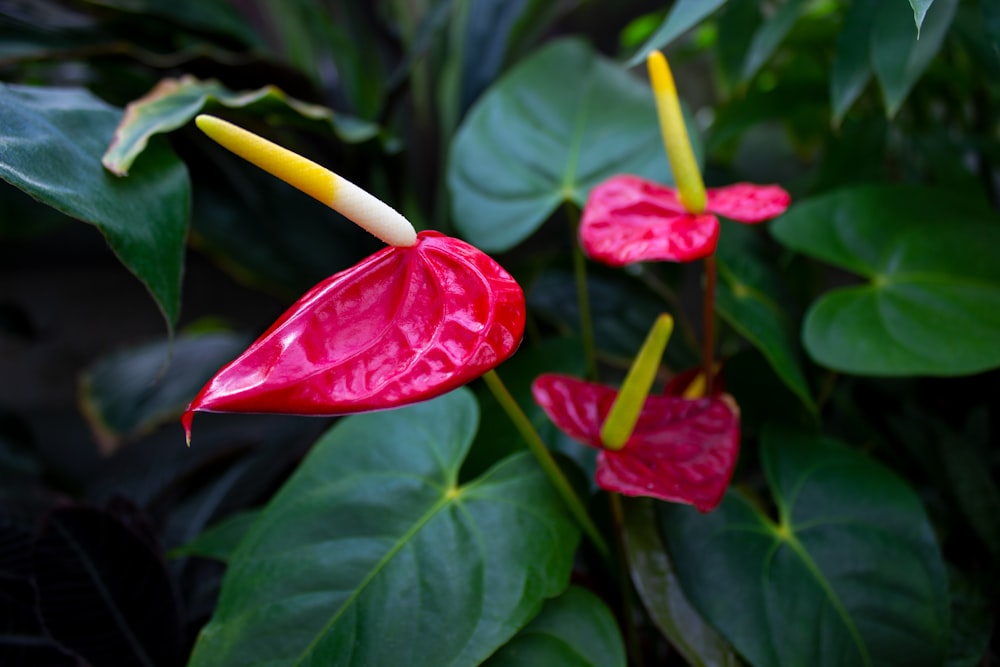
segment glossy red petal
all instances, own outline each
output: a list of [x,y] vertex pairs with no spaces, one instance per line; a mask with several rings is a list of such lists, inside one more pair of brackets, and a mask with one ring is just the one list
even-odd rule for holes
[[706,193],[706,210],[733,220],[750,224],[766,221],[783,213],[789,206],[791,199],[789,194],[777,185],[758,185],[746,183],[738,183],[724,187],[708,189]]
[[620,266],[639,261],[667,261],[684,262],[702,258],[714,252],[719,232],[718,219],[710,213],[692,215],[682,208],[673,189],[631,175],[619,175],[605,181],[592,189],[582,216],[580,228],[580,240],[585,253],[594,260],[613,266]]
[[[733,473],[739,450],[739,411],[734,401],[728,395],[692,400],[653,394],[646,401],[633,434],[622,450],[602,450],[598,459],[597,482],[602,488],[627,495],[652,497],[668,501],[692,504],[701,511],[710,511],[721,501]],[[532,387],[535,400],[558,427],[572,437],[594,447],[600,447],[600,429],[617,393],[614,389],[562,375],[546,374],[536,379]]]
[[509,358],[521,341],[525,318],[525,303],[521,288],[505,270],[485,254],[465,242],[426,230],[413,247],[388,247],[313,287],[238,358],[225,367],[203,388],[184,414],[186,428],[194,410],[329,415],[384,409],[428,399],[464,384]]

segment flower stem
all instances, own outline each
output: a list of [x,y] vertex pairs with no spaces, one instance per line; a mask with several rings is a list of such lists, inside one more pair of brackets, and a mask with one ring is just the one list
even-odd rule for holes
[[571,203],[564,204],[570,221],[573,266],[581,330],[581,335],[584,351],[587,379],[596,380],[598,376],[596,356],[596,347],[587,281],[586,260],[578,240],[580,217],[579,211],[573,212]]
[[610,563],[611,553],[608,546],[590,517],[583,503],[545,445],[530,421],[506,387],[495,370],[491,370],[483,375],[483,379],[492,393],[527,443],[529,448],[538,461],[541,467],[567,505],[570,511],[581,526],[603,558]]
[[706,395],[711,394],[713,383],[715,332],[715,307],[717,274],[716,261],[714,253],[705,258],[705,279],[703,307],[703,338],[702,371]]

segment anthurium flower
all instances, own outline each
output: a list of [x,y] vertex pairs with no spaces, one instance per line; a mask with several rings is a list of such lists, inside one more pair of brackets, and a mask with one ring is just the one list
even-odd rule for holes
[[596,482],[604,489],[632,496],[648,496],[668,501],[692,504],[701,511],[709,511],[719,503],[731,478],[739,450],[739,410],[732,398],[722,394],[700,397],[690,390],[699,386],[696,376],[685,374],[683,379],[668,385],[669,395],[648,395],[673,324],[669,316],[663,315],[655,323],[620,390],[564,375],[546,374],[537,378],[532,386],[533,397],[557,427],[574,439],[601,450],[597,460]]
[[298,300],[243,354],[219,371],[194,399],[181,419],[189,438],[194,411],[259,412],[316,415],[335,415],[391,408],[432,398],[478,377],[513,354],[521,340],[525,321],[524,293],[514,279],[489,256],[461,240],[432,231],[416,233],[406,219],[369,194],[322,167],[231,124],[209,117],[198,117],[199,126],[223,145],[336,209],[392,245],[319,283]]
[[612,266],[620,266],[639,261],[664,261],[687,262],[711,255],[715,250],[719,232],[718,215],[748,224],[758,223],[780,215],[790,204],[790,196],[781,188],[774,185],[761,186],[745,183],[705,190],[691,147],[672,76],[666,61],[661,52],[655,51],[649,55],[648,66],[665,147],[677,187],[671,188],[632,175],[617,175],[603,182],[591,190],[581,218],[580,238],[583,249],[590,258]]
[[651,395],[646,398],[631,436],[620,449],[609,449],[601,440],[601,429],[619,392],[614,388],[559,374],[545,374],[537,378],[532,386],[534,400],[561,431],[584,444],[601,450],[597,459],[596,481],[601,488],[631,496],[647,496],[667,501],[691,504],[704,513],[714,509],[721,500],[732,476],[739,450],[739,410],[734,400],[727,395],[693,399],[663,395]]

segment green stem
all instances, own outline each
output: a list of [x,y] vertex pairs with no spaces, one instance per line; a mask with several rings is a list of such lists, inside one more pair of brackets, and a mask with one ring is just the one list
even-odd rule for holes
[[580,317],[581,335],[584,351],[587,379],[596,380],[598,376],[596,356],[596,348],[587,282],[586,261],[578,239],[580,216],[580,212],[567,202],[565,206],[570,223],[574,275],[578,301],[578,308]]
[[625,520],[624,508],[620,494],[609,492],[609,497],[616,538],[615,544],[618,561],[618,568],[619,586],[622,596],[622,605],[623,609],[621,617],[625,626],[625,638],[628,655],[632,658],[631,664],[641,667],[643,663],[643,658],[637,629],[632,611],[636,603],[635,592],[632,583],[624,540]]
[[527,443],[529,448],[573,515],[604,559],[610,563],[611,553],[607,544],[591,519],[583,503],[554,459],[528,418],[493,369],[482,376],[488,387],[492,393]]
[[705,258],[705,282],[703,314],[703,338],[702,371],[706,395],[710,395],[712,389],[714,365],[715,325],[715,308],[717,273],[715,254],[711,254]]

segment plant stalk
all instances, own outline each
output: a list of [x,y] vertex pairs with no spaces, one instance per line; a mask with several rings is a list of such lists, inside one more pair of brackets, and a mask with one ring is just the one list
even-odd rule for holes
[[529,448],[538,461],[541,467],[567,505],[570,511],[581,526],[603,558],[610,564],[611,559],[610,549],[590,517],[582,501],[576,493],[530,421],[506,387],[495,370],[491,370],[483,375],[483,379],[492,393],[527,443]]
[[578,241],[580,217],[579,211],[566,202],[565,206],[570,223],[572,252],[574,274],[580,320],[581,332],[586,368],[586,377],[590,380],[597,380],[598,376],[596,353],[596,347],[587,281],[586,259]]
[[716,259],[714,253],[705,258],[705,278],[703,306],[702,374],[704,378],[704,383],[706,395],[710,394],[713,386],[715,333],[715,307],[717,274]]

